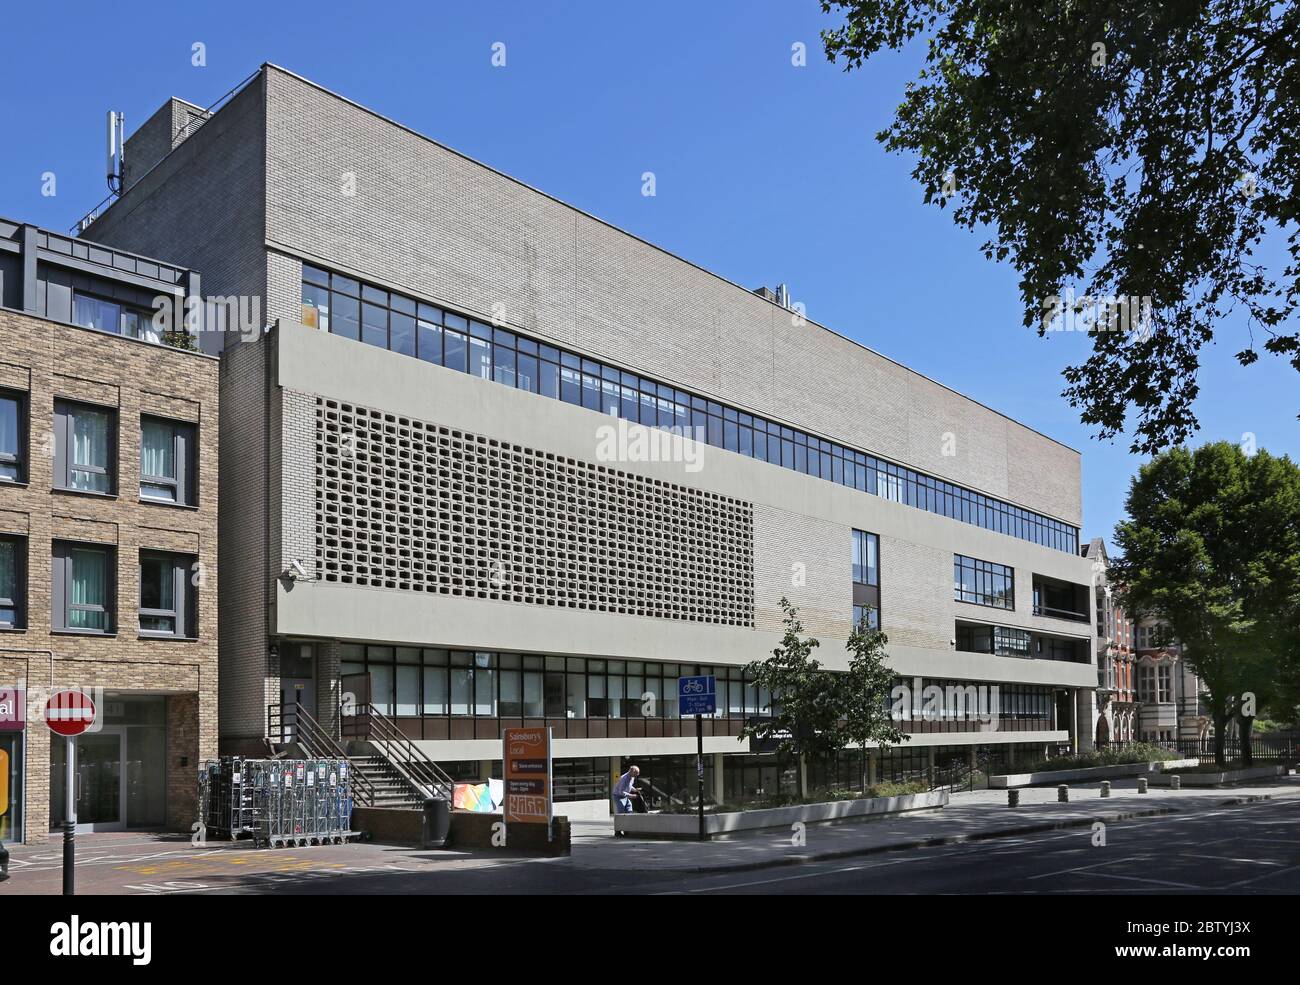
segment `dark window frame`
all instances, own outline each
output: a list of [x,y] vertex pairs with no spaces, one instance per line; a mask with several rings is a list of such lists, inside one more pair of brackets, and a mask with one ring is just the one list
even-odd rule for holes
[[[55,403],[54,431],[55,453],[53,488],[62,491],[91,495],[116,496],[118,489],[118,453],[119,417],[117,408],[72,399],[56,398]],[[75,416],[78,409],[104,414],[108,417],[107,460],[106,466],[73,466],[70,456],[71,445]],[[108,490],[86,490],[77,488],[70,483],[71,471],[81,471],[107,476]]]
[[[51,619],[53,632],[73,634],[111,636],[117,633],[117,548],[113,545],[56,539],[52,544],[52,594]],[[102,605],[75,604],[78,610],[103,612],[105,625],[102,629],[82,627],[69,625],[69,615],[75,605],[71,602],[73,569],[72,560],[74,551],[91,551],[101,553],[104,558],[104,600]]]
[[[125,319],[129,315],[133,315],[139,324],[147,323],[152,326],[155,311],[122,300],[108,297],[78,288],[72,290],[71,321],[76,326],[105,333],[152,343],[161,343],[162,332],[156,332],[157,338],[147,337],[139,333],[133,334],[126,331]],[[83,323],[77,320],[77,298],[87,298],[100,304],[112,306],[117,309],[116,330],[112,331]]]
[[26,391],[16,390],[8,388],[0,388],[0,400],[12,401],[15,405],[17,421],[16,435],[17,447],[15,453],[0,451],[0,463],[13,468],[16,472],[15,476],[0,475],[0,482],[15,484],[27,483],[28,476],[29,450],[28,434],[30,426],[30,394]]
[[0,596],[0,608],[10,609],[14,610],[13,620],[9,622],[0,622],[0,631],[14,631],[27,629],[27,604],[28,598],[27,569],[29,538],[18,534],[0,533],[0,543],[12,544],[14,548],[14,590],[12,596]]
[[[195,423],[142,413],[140,419],[140,497],[144,502],[193,507],[198,506],[197,472],[198,428]],[[171,429],[171,435],[176,478],[146,475],[144,471],[144,429],[146,422],[164,425]],[[154,495],[146,491],[145,486],[169,486],[175,490],[175,499]]]
[[[140,637],[145,638],[192,640],[198,639],[198,593],[191,577],[197,558],[193,555],[154,549],[142,548],[139,553],[139,573],[140,593],[137,626]],[[158,562],[167,566],[167,575],[172,581],[173,609],[146,607],[144,603],[144,567],[147,562]],[[147,618],[173,619],[173,631],[145,628],[141,623]]]
[[[1014,567],[954,553],[954,601],[1008,611],[1015,611],[1015,572]],[[965,573],[970,573],[970,581],[974,587],[968,591],[963,587]],[[1005,579],[1005,594],[1000,594],[996,589],[999,579]]]

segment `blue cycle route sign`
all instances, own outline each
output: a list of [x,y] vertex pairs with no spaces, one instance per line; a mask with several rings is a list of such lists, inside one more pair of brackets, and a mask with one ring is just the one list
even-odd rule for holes
[[716,685],[714,676],[678,677],[678,693],[679,715],[683,717],[697,715],[713,715],[716,711]]

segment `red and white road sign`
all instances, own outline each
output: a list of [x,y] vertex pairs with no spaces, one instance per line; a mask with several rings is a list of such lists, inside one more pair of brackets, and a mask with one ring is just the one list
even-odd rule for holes
[[97,710],[93,700],[82,692],[68,689],[57,692],[48,700],[45,710],[45,720],[51,730],[66,737],[76,737],[94,726]]

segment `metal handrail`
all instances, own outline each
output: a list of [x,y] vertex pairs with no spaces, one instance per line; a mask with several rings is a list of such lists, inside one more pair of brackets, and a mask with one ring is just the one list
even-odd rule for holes
[[1047,616],[1079,622],[1090,622],[1092,618],[1089,614],[1072,610],[1060,609],[1036,602],[1033,607],[1033,615]]
[[369,719],[371,739],[396,747],[404,758],[397,761],[392,755],[386,757],[400,771],[408,773],[411,781],[419,788],[423,788],[427,794],[440,794],[450,801],[455,781],[430,758],[383,713],[370,703],[364,707]]

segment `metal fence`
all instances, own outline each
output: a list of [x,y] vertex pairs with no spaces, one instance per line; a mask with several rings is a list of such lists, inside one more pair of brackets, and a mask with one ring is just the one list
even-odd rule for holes
[[[1250,746],[1252,758],[1265,764],[1300,762],[1300,735],[1288,733],[1252,736]],[[1181,739],[1170,741],[1157,741],[1146,743],[1173,752],[1186,759],[1197,759],[1202,766],[1215,763],[1215,739],[1211,736],[1203,739]],[[1224,749],[1225,759],[1229,762],[1241,762],[1243,750],[1239,739],[1234,735],[1229,735],[1225,741]],[[1122,749],[1139,743],[1128,743],[1116,742],[1108,744],[1107,749]]]

